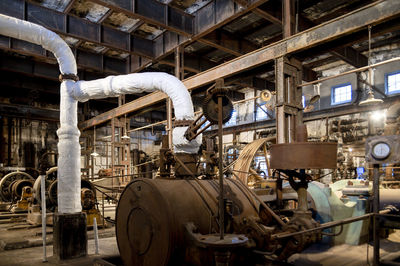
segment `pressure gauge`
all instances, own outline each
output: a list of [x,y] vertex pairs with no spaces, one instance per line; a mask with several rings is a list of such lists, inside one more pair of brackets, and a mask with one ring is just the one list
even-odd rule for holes
[[379,142],[375,144],[374,144],[372,148],[372,155],[375,159],[379,160],[383,160],[387,158],[390,154],[391,150],[391,148],[388,143],[384,142]]

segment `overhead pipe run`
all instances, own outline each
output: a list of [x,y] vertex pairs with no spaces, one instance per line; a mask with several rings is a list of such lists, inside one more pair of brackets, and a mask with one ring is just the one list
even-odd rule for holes
[[156,90],[162,91],[170,97],[175,107],[175,120],[176,126],[173,130],[173,144],[175,153],[188,153],[193,154],[197,153],[201,143],[201,135],[189,142],[184,136],[185,131],[194,118],[194,110],[190,94],[187,89],[180,80],[173,76],[166,73],[156,72],[150,73],[138,73],[116,76],[111,76],[101,79],[90,81],[79,81],[75,83],[72,92],[72,96],[77,100],[83,102],[88,100],[109,97],[114,97],[125,94],[148,92],[152,92]]
[[0,34],[39,45],[53,53],[59,64],[61,85],[60,90],[60,128],[56,131],[59,138],[58,147],[58,212],[69,214],[82,212],[80,193],[81,188],[80,175],[80,147],[79,140],[80,132],[77,126],[77,105],[78,101],[115,96],[129,93],[148,92],[159,90],[165,93],[172,99],[175,110],[176,120],[182,120],[173,131],[173,142],[176,153],[196,153],[201,143],[201,135],[189,142],[184,136],[190,121],[194,119],[193,107],[190,95],[183,83],[173,76],[163,73],[138,73],[119,76],[112,76],[102,79],[91,81],[78,81],[76,60],[70,48],[63,39],[53,32],[39,25],[0,14]]
[[61,84],[60,89],[60,128],[56,131],[59,138],[58,147],[58,152],[59,156],[58,161],[58,213],[74,213],[81,212],[80,186],[80,150],[79,139],[80,133],[77,124],[77,101],[69,95],[77,77],[77,67],[74,55],[69,47],[62,38],[53,32],[41,26],[4,15],[0,15],[0,34],[36,44],[53,53],[59,64]]

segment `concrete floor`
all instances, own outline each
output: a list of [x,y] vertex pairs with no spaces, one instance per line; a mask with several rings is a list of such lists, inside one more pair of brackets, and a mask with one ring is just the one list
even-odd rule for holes
[[115,237],[110,237],[106,238],[99,239],[99,255],[95,255],[95,249],[94,240],[88,240],[88,256],[84,258],[76,259],[65,261],[58,261],[52,258],[53,253],[53,249],[52,245],[46,247],[48,262],[43,263],[43,247],[36,247],[3,251],[0,251],[0,266],[17,266],[28,265],[32,266],[63,265],[67,265],[92,266],[95,258],[103,257],[114,256],[119,254]]
[[[93,260],[97,258],[118,256],[119,252],[117,246],[115,237],[99,238],[99,255],[95,255],[94,240],[89,240],[88,247],[88,257],[66,261],[57,261],[52,258],[52,245],[47,246],[48,263],[42,263],[43,254],[43,250],[41,246],[29,248],[0,251],[0,266],[14,266],[31,265],[35,266],[44,265],[79,265],[86,266],[93,265]],[[300,254],[296,254],[289,258],[289,265],[316,265],[331,266],[329,265],[340,266],[344,265],[351,266],[363,266],[368,264],[372,265],[372,258],[373,250],[372,246],[366,244],[358,246],[342,245],[331,247],[320,244],[314,244]],[[381,260],[389,259],[391,260],[400,258],[400,230],[391,235],[388,239],[381,240]],[[367,263],[367,251],[369,260]]]
[[[371,245],[365,244],[357,246],[346,245],[346,244],[330,247],[328,245],[314,244],[299,254],[292,255],[288,261],[291,264],[301,266],[307,265],[308,266],[323,266],[357,266],[372,265],[373,257],[373,246]],[[381,240],[380,245],[381,245],[380,254],[381,261],[386,260],[393,260],[400,257],[400,250],[399,233],[396,233],[397,236]],[[368,254],[368,262],[367,259],[367,252]]]

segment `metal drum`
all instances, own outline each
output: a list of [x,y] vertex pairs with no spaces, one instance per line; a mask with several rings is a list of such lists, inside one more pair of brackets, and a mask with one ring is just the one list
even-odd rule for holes
[[[185,228],[188,223],[193,223],[200,234],[218,233],[217,219],[218,215],[218,180],[150,179],[137,179],[126,186],[120,198],[116,213],[116,231],[118,246],[124,265],[211,265],[213,261],[213,255],[206,251],[195,247],[188,235]],[[257,218],[259,207],[245,187],[236,180],[226,179],[224,184],[225,198],[231,202],[231,212],[234,220],[242,222],[252,217]]]

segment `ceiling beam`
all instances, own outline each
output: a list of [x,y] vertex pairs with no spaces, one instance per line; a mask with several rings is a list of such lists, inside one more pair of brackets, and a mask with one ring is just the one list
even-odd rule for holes
[[253,10],[253,14],[254,13],[258,15],[268,21],[278,26],[282,26],[283,24],[281,20],[268,12],[263,10],[259,8],[257,8]]
[[[338,58],[355,67],[362,67],[368,65],[368,58],[350,46],[342,46],[344,47],[340,47],[332,49],[327,50],[327,51]],[[308,19],[300,15],[299,20],[300,25],[301,23],[301,28],[305,29],[310,28],[316,25],[317,24]]]
[[262,48],[248,54],[232,60],[207,71],[201,73],[185,80],[185,84],[190,90],[210,83],[219,78],[227,77],[252,68],[264,63],[285,55],[301,51],[346,35],[364,28],[368,25],[381,22],[400,15],[400,2],[395,0],[388,0],[381,2],[376,2],[343,16],[330,21],[289,37],[272,45]]
[[347,63],[353,66],[358,68],[361,67],[368,65],[368,58],[353,48],[349,46],[345,47],[339,48],[336,48],[330,51],[331,54],[341,59]]
[[[252,12],[258,15],[268,21],[278,26],[282,26],[283,25],[281,20],[268,12],[265,11],[257,7],[252,10]],[[247,7],[250,3],[250,1],[246,0],[235,0],[235,2],[244,7]]]
[[[92,53],[78,49],[72,48],[72,52],[74,53],[79,70],[85,69],[92,70],[99,72],[103,75],[127,74],[127,63],[125,60],[121,60],[105,56],[106,55]],[[19,40],[8,37],[0,36],[0,49],[24,55],[31,56],[37,60],[54,63],[53,71],[51,72],[50,76],[45,75],[44,77],[50,79],[58,79],[59,72],[57,62],[54,56],[39,46]],[[11,71],[17,68],[11,62],[21,60],[16,57],[10,57],[7,62],[4,60],[0,60],[0,64],[4,63],[3,67],[8,67]],[[23,67],[23,64],[29,65],[28,60],[25,60],[21,65],[23,70],[31,71],[32,69],[27,66]],[[33,73],[34,76],[39,76],[44,74],[40,72],[38,73]],[[6,58],[3,55],[2,58]],[[89,73],[91,72],[83,71]]]
[[194,17],[177,8],[168,5],[154,0],[121,0],[117,1],[95,0],[91,0],[91,1],[111,9],[115,12],[121,12],[133,18],[142,20],[147,23],[154,25],[156,25],[173,32],[184,35],[189,36],[193,34],[193,23]]
[[216,30],[198,40],[200,42],[236,56],[240,56],[247,53],[259,48],[258,46],[246,40],[238,38],[226,32],[216,29]]
[[[200,9],[195,13],[194,26],[194,34],[191,36],[183,36],[171,31],[167,31],[163,33],[155,39],[154,58],[151,62],[155,62],[160,60],[164,57],[174,52],[175,48],[179,46],[186,46],[198,40],[217,29],[242,16],[268,1],[269,0],[250,0],[250,4],[245,8],[241,8],[232,0],[212,0],[212,1]],[[148,65],[142,64],[134,69],[132,67],[132,72],[139,72],[145,69]]]
[[[153,42],[151,41],[111,27],[91,22],[85,19],[46,8],[28,1],[20,0],[2,0],[0,3],[0,13],[28,21],[45,27],[59,34],[95,44],[113,49],[123,53],[127,53],[144,57],[153,58]],[[10,6],[14,7],[11,10]]]
[[[234,59],[211,69],[198,74],[183,81],[184,85],[190,90],[209,84],[220,78],[225,78],[253,68],[282,56],[286,55],[306,49],[310,49],[314,46],[330,41],[359,30],[371,24],[377,24],[399,15],[400,13],[400,2],[396,0],[389,0],[382,2],[376,2],[338,18],[287,38],[272,45],[260,49],[243,56]],[[166,95],[160,92],[155,92],[145,96],[102,114],[92,119],[85,121],[80,124],[81,129],[88,128],[105,122],[111,118],[120,116],[130,112],[136,111],[159,102],[165,100]]]

